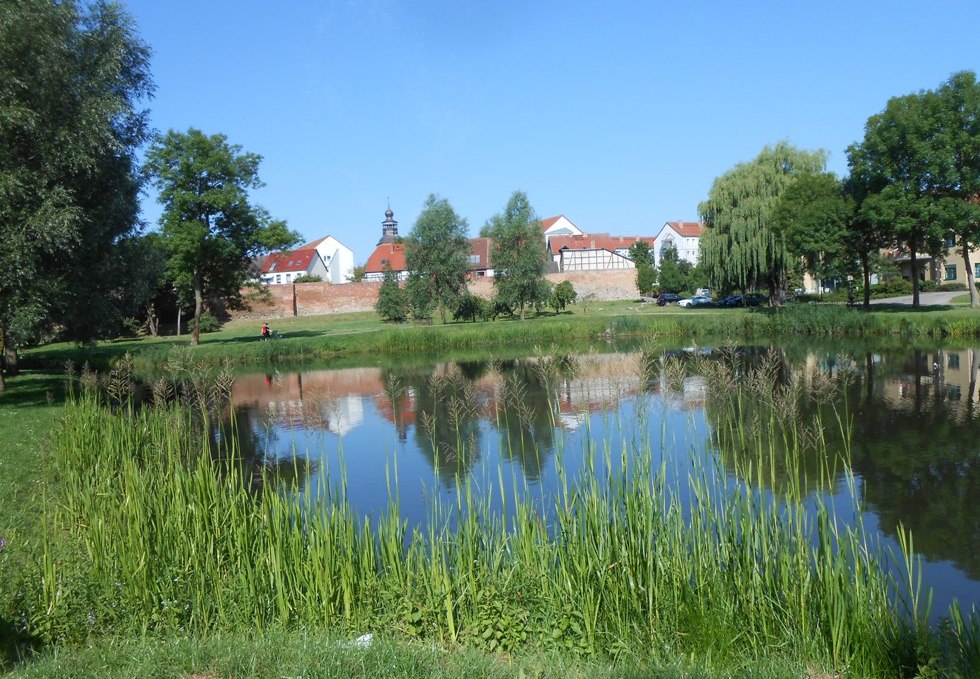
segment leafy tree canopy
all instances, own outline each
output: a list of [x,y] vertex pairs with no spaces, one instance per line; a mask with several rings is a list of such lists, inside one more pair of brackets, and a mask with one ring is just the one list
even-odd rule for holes
[[242,304],[241,289],[250,278],[253,258],[275,249],[285,249],[299,240],[299,235],[289,231],[284,221],[273,221],[265,210],[249,203],[249,190],[262,186],[258,176],[260,157],[228,142],[224,135],[206,135],[195,128],[185,133],[171,131],[155,141],[148,155],[147,168],[160,192],[159,199],[164,208],[161,218],[162,233],[168,252],[168,274],[179,289],[193,292],[195,303],[193,345],[199,343],[199,321],[205,297],[220,301],[232,307]]
[[499,300],[520,311],[520,318],[524,319],[526,306],[546,304],[551,292],[543,285],[546,262],[546,252],[538,218],[525,193],[517,190],[512,195],[503,211],[492,217],[481,230],[481,235],[493,239],[491,262],[494,268],[494,282]]
[[408,292],[416,317],[427,318],[433,308],[438,306],[443,323],[448,309],[454,308],[456,299],[464,288],[468,262],[469,246],[467,238],[468,222],[454,211],[448,200],[430,193],[409,235],[405,238],[406,252],[406,265],[409,271]]
[[720,289],[746,289],[765,287],[769,289],[771,303],[778,303],[778,292],[783,286],[787,264],[786,246],[773,227],[772,212],[782,193],[799,172],[823,172],[826,156],[824,151],[811,152],[800,150],[785,142],[773,146],[767,147],[752,161],[739,164],[714,181],[707,200],[698,205],[706,229],[701,239],[700,262],[707,272],[713,287]]
[[[864,218],[882,228],[889,228],[897,241],[908,249],[914,270],[919,253],[938,256],[945,250],[943,242],[945,234],[953,233],[960,247],[970,282],[971,304],[980,304],[975,288],[968,244],[980,241],[980,86],[973,72],[957,73],[935,90],[891,98],[882,112],[868,118],[863,141],[847,149],[853,182],[869,197],[862,206]],[[914,304],[918,304],[918,276],[912,275]]]
[[[117,275],[125,271],[115,244],[136,231],[139,181],[134,170],[136,149],[147,137],[145,114],[138,106],[153,91],[148,69],[149,50],[137,37],[131,21],[117,3],[87,3],[72,1],[19,0],[5,3],[0,11],[0,292],[0,351],[7,353],[8,371],[16,366],[16,348],[40,339],[57,324],[72,339],[86,339],[97,335],[100,321],[119,318],[112,301]],[[0,392],[5,387],[0,373]]]

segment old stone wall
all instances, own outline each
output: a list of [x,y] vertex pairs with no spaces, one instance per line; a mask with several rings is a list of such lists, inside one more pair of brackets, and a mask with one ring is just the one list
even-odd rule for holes
[[[250,310],[232,313],[234,318],[267,318],[367,311],[373,310],[381,283],[377,282],[366,282],[342,284],[333,284],[324,282],[272,285],[268,286],[270,297],[267,303],[252,301]],[[631,269],[546,274],[546,278],[555,284],[565,280],[571,281],[579,297],[586,297],[598,301],[635,299],[638,295],[635,285],[635,271]],[[489,299],[493,294],[493,278],[479,278],[470,282],[468,286],[472,294]]]

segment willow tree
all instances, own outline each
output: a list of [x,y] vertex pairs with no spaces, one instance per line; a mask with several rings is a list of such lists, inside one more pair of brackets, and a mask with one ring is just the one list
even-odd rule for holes
[[700,263],[706,271],[712,287],[720,290],[736,288],[743,290],[767,288],[771,305],[779,304],[779,291],[785,286],[786,272],[790,258],[783,239],[774,231],[772,213],[781,195],[799,173],[815,173],[823,171],[827,159],[824,151],[811,152],[798,149],[784,141],[772,146],[766,146],[755,160],[737,165],[714,181],[707,200],[699,204],[699,212],[706,228],[701,240]]

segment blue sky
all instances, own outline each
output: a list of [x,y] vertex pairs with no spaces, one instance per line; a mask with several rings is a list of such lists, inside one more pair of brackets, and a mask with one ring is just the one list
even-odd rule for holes
[[[409,232],[429,192],[447,198],[475,235],[490,216],[502,210],[513,191],[524,190],[541,218],[563,214],[586,232],[652,236],[668,220],[695,220],[715,177],[779,140],[829,152],[828,170],[846,174],[846,146],[861,139],[867,117],[881,111],[890,97],[936,87],[957,70],[980,70],[980,3],[975,0],[774,2],[509,0],[285,0],[276,3],[253,0],[123,0],[153,52],[151,67],[157,90],[149,105],[154,129],[219,133],[264,159],[259,172],[266,185],[253,199],[310,241],[331,234],[352,249],[362,264],[376,245],[389,199],[402,235]],[[160,212],[152,188],[144,200],[144,219],[155,225]]]

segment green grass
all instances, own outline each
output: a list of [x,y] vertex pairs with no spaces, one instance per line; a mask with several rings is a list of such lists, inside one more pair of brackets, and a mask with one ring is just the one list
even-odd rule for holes
[[254,679],[288,677],[318,679],[427,679],[434,677],[453,679],[637,679],[797,679],[805,676],[806,668],[787,663],[763,663],[722,673],[668,665],[655,667],[628,660],[618,662],[576,659],[560,655],[538,656],[513,656],[429,645],[377,641],[368,648],[357,648],[348,641],[310,633],[285,630],[263,635],[225,634],[204,638],[112,639],[80,649],[46,651],[32,662],[9,673],[10,679],[59,677],[69,679],[130,679],[134,677],[169,677],[184,679]]
[[24,632],[16,616],[20,591],[18,582],[24,572],[35,567],[40,553],[39,537],[43,526],[43,498],[56,490],[49,436],[56,425],[63,397],[63,379],[27,372],[9,381],[8,389],[0,398],[0,438],[3,442],[0,457],[0,537],[6,543],[0,550],[0,668],[24,650],[40,642]]
[[[214,449],[194,409],[177,404],[133,411],[120,391],[101,396],[91,387],[70,401],[58,440],[58,464],[64,492],[51,522],[39,580],[29,578],[23,613],[33,632],[47,641],[73,646],[108,635],[212,638],[304,630],[350,638],[369,630],[386,639],[517,656],[528,654],[645,667],[695,666],[708,673],[733,673],[761,664],[846,670],[849,676],[897,677],[934,659],[967,668],[976,642],[976,620],[963,625],[964,651],[932,654],[915,640],[931,636],[916,598],[903,599],[903,609],[894,608],[886,578],[861,526],[842,527],[831,508],[819,505],[815,516],[801,508],[807,487],[795,481],[804,446],[822,444],[805,433],[841,424],[780,419],[787,394],[765,383],[765,371],[746,391],[715,389],[726,397],[712,408],[722,432],[717,445],[737,447],[735,477],[758,481],[729,493],[717,485],[725,470],[704,462],[693,465],[688,478],[697,501],[688,513],[663,469],[652,467],[650,443],[625,430],[595,443],[589,471],[579,483],[567,479],[553,507],[522,501],[498,515],[462,481],[455,503],[436,507],[426,532],[407,534],[394,504],[389,514],[369,523],[353,515],[343,496],[313,497],[286,486],[257,498],[245,492],[234,444]],[[603,475],[623,438],[638,446],[625,475]],[[771,405],[764,436],[745,428],[744,404],[758,408],[760,399]],[[776,486],[774,458],[780,457],[780,502],[752,489]],[[729,383],[737,372],[715,373],[707,378]]]
[[[980,313],[969,308],[921,308],[877,306],[870,312],[837,305],[788,305],[780,309],[687,309],[626,302],[595,303],[558,315],[547,313],[526,320],[502,319],[492,322],[438,324],[427,326],[384,324],[373,313],[345,314],[277,319],[273,327],[284,337],[280,340],[261,341],[257,321],[228,322],[219,332],[202,335],[200,346],[193,349],[193,359],[214,364],[226,361],[244,365],[265,365],[290,361],[331,361],[343,357],[375,358],[380,355],[443,354],[450,352],[493,352],[553,345],[599,345],[612,341],[646,340],[652,336],[680,341],[696,340],[701,344],[722,341],[745,341],[792,336],[867,338],[897,338],[907,340],[975,339],[980,336]],[[105,370],[128,352],[136,357],[138,368],[145,373],[157,372],[187,348],[190,337],[129,338],[82,347],[64,342],[26,350],[22,361],[28,366],[59,372],[68,361]]]

